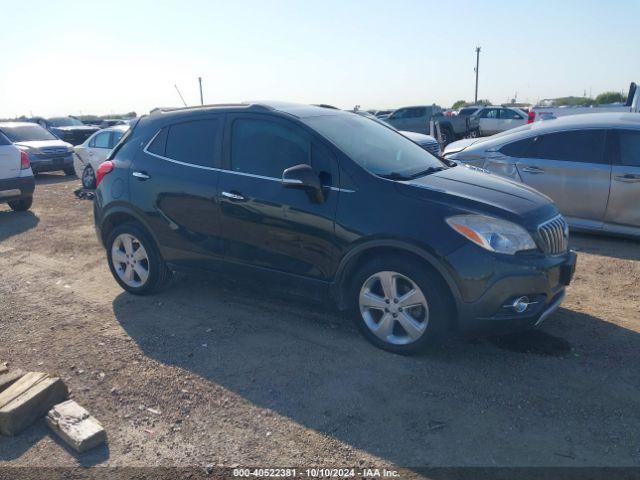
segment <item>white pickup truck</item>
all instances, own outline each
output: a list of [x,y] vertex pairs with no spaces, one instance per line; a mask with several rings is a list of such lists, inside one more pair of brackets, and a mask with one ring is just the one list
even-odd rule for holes
[[634,81],[630,85],[628,97],[624,105],[595,106],[569,107],[553,107],[535,106],[529,111],[528,118],[528,123],[540,120],[570,115],[593,113],[614,112],[639,112],[640,106],[640,89]]

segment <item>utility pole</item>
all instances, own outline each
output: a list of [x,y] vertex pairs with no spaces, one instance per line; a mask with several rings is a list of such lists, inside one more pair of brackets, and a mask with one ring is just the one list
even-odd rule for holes
[[475,71],[476,76],[475,85],[475,99],[474,104],[476,104],[477,106],[478,98],[478,85],[479,65],[479,57],[481,49],[481,47],[477,46],[475,50],[477,55]]
[[199,87],[200,93],[201,105],[204,105],[203,99],[202,84],[202,78],[200,77],[198,77]]

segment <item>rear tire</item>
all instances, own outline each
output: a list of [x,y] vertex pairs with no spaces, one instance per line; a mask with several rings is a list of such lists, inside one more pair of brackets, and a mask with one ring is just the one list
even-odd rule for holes
[[108,262],[112,274],[121,287],[130,293],[137,295],[144,295],[156,293],[166,286],[171,278],[172,273],[164,261],[155,243],[145,229],[137,223],[128,222],[118,226],[109,234],[106,244]]
[[96,189],[96,176],[94,171],[91,165],[87,165],[84,169],[82,175],[82,184],[84,188],[89,189]]
[[8,202],[8,204],[13,211],[19,212],[26,211],[30,209],[32,205],[33,201],[33,197],[28,197],[17,200]]
[[[450,325],[454,311],[449,301],[450,293],[448,288],[437,272],[423,263],[402,255],[389,255],[384,257],[373,259],[361,267],[353,276],[349,296],[352,315],[357,326],[366,339],[381,349],[400,354],[410,354],[423,350],[438,340]],[[384,283],[392,286],[389,291],[384,287]]]

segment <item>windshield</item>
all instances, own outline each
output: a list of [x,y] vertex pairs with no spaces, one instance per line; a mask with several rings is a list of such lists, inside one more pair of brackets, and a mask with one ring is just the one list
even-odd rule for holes
[[431,170],[439,170],[445,168],[444,164],[435,157],[410,140],[393,130],[367,118],[356,115],[347,115],[324,115],[303,119],[309,126],[327,138],[353,160],[368,171],[379,176],[399,179],[404,178],[411,178],[421,173],[427,173]]
[[84,124],[80,120],[70,117],[56,117],[48,119],[49,124],[53,127],[78,126],[82,126]]
[[7,137],[13,142],[37,141],[56,140],[57,138],[50,132],[38,125],[34,124],[30,125],[12,126],[8,127],[4,126],[0,128],[5,135]]

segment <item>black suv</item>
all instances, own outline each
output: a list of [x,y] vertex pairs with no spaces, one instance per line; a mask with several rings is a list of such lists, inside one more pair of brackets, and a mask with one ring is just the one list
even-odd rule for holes
[[133,294],[155,293],[170,277],[173,269],[193,267],[244,272],[284,288],[320,297],[331,296],[342,310],[350,310],[363,334],[377,346],[400,353],[416,351],[447,330],[507,331],[537,326],[561,304],[575,268],[576,255],[568,249],[568,228],[552,201],[529,187],[467,167],[447,165],[392,129],[352,113],[318,107],[279,103],[262,103],[161,110],[141,118],[123,138],[99,170],[94,213],[98,236],[106,248],[110,268],[119,285]]

